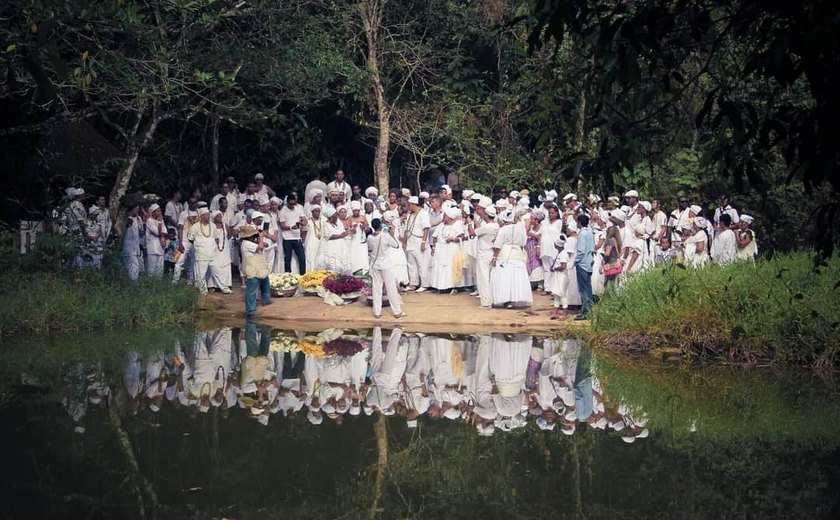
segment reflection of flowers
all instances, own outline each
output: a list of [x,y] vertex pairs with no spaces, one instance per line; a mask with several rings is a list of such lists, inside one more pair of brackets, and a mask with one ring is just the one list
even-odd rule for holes
[[327,355],[322,344],[312,342],[308,341],[301,341],[298,345],[299,349],[307,356],[318,357],[324,357]]
[[299,277],[292,273],[285,273],[279,274],[273,273],[269,275],[269,281],[271,288],[280,291],[286,291],[295,288],[299,282]]
[[320,270],[322,271],[314,271],[308,272],[299,278],[299,282],[302,287],[309,288],[319,287],[319,286],[323,285],[325,279],[333,275],[330,271]]
[[280,336],[271,339],[270,348],[271,351],[282,352],[292,352],[300,350],[299,343],[295,338],[287,336]]
[[342,275],[344,274],[324,279],[324,288],[331,292],[338,295],[344,295],[358,292],[365,287],[365,283],[361,278],[350,275]]
[[327,355],[352,356],[363,350],[364,346],[361,342],[343,338],[339,338],[325,343],[323,349]]

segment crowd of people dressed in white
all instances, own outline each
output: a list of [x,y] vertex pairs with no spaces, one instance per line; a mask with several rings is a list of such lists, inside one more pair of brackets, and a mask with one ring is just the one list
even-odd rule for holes
[[[577,319],[586,319],[594,295],[602,294],[613,284],[620,285],[627,277],[653,267],[678,262],[693,268],[755,259],[758,251],[751,216],[738,213],[723,196],[711,216],[684,197],[678,197],[677,207],[668,215],[657,200],[643,200],[635,189],[604,200],[594,193],[584,199],[571,192],[562,196],[550,189],[533,198],[527,189],[496,192],[495,198],[467,189],[456,193],[446,184],[436,192],[413,193],[404,187],[382,195],[375,187],[350,186],[340,169],[331,183],[313,181],[304,189],[302,201],[296,191],[280,199],[259,174],[241,192],[235,179],[230,177],[207,203],[195,192],[183,204],[179,190],[168,200],[130,207],[122,244],[121,255],[128,275],[136,279],[142,272],[188,279],[204,292],[211,288],[229,294],[236,272],[246,293],[246,313],[256,313],[258,293],[265,304],[270,301],[268,274],[322,270],[348,274],[368,271],[374,281],[374,314],[381,314],[382,293],[387,294],[394,316],[403,316],[399,292],[435,290],[442,293],[471,292],[481,308],[530,306],[535,290],[553,298],[555,319],[566,319],[571,308],[582,307]],[[86,210],[83,190],[68,188],[68,203],[58,217],[61,232],[82,236],[83,246],[74,264],[80,267],[100,265],[102,247],[112,228],[103,197]]]

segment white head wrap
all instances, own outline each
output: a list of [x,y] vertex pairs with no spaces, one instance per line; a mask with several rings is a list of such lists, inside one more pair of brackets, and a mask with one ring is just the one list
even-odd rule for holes
[[638,192],[635,190],[630,190],[624,194],[624,197],[631,197],[638,198],[639,196]]
[[254,180],[262,180],[264,179],[264,175],[261,173],[257,173],[254,178],[256,179]]
[[198,209],[198,215],[201,216],[205,215],[210,213],[209,209],[205,207],[203,207]]
[[149,212],[152,213],[155,211],[160,210],[160,207],[157,203],[153,204],[149,207]]
[[518,199],[520,195],[519,191],[515,190],[509,192],[508,197],[511,198]]
[[693,213],[694,213],[695,216],[699,215],[699,214],[702,210],[702,208],[698,205],[692,205],[689,207],[689,211]]
[[466,189],[462,191],[462,198],[465,200],[467,200],[475,193],[474,190]]
[[513,210],[507,209],[509,210],[504,211],[499,215],[499,219],[506,223],[512,223],[514,220],[515,216],[515,212]]
[[694,223],[697,227],[701,228],[705,228],[707,223],[706,219],[703,217],[697,217],[694,219]]
[[264,194],[260,194],[257,198],[258,204],[262,206],[263,205],[268,205],[270,202],[268,195]]
[[412,196],[408,198],[408,203],[411,204],[419,205],[419,198],[416,196]]
[[379,193],[377,188],[372,186],[365,189],[365,196],[369,198],[373,198],[377,197]]
[[269,199],[269,202],[272,203],[277,204],[278,206],[282,205],[282,200],[278,197],[274,196]]
[[399,218],[399,215],[397,211],[393,210],[388,210],[383,213],[382,217],[384,221],[389,223],[393,221],[398,218]]
[[740,216],[740,220],[746,222],[748,225],[753,223],[754,219],[753,217],[747,214],[743,214],[741,215]]
[[614,210],[610,212],[609,213],[610,217],[616,219],[620,221],[625,221],[627,217],[626,212],[620,209],[616,210]]
[[361,203],[355,200],[350,202],[350,210],[353,211],[361,211]]
[[565,202],[571,200],[577,200],[577,198],[576,194],[572,193],[568,193],[563,197],[563,201]]
[[495,207],[491,206],[489,206],[485,208],[485,210],[486,214],[491,218],[495,218],[497,214]]
[[428,199],[430,196],[429,192],[425,191],[423,191],[419,193],[419,197],[424,199]]
[[642,201],[638,204],[642,207],[648,212],[649,212],[652,210],[652,206],[650,202],[646,201]]
[[451,207],[445,210],[445,215],[451,219],[457,219],[460,215],[461,217],[461,210],[456,207]]
[[323,211],[322,211],[325,217],[329,219],[337,213],[337,211],[332,205],[328,205],[324,207]]
[[440,190],[445,191],[449,194],[452,194],[452,189],[449,185],[445,184],[440,187]]

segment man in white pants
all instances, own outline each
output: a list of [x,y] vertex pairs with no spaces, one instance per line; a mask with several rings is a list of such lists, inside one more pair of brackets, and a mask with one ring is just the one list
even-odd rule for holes
[[408,290],[424,291],[429,283],[428,276],[429,272],[427,251],[431,224],[428,213],[420,205],[418,197],[414,196],[409,198],[410,213],[407,220],[403,238],[403,244],[406,254],[408,266],[409,284]]
[[199,221],[191,226],[186,239],[192,244],[195,258],[195,275],[196,285],[201,293],[205,295],[208,291],[206,280],[209,271],[214,287],[222,287],[222,292],[226,294],[232,291],[221,283],[221,272],[216,262],[216,252],[221,241],[226,239],[220,229],[210,222],[211,212],[205,207],[198,209]]
[[390,234],[381,232],[382,224],[381,219],[373,219],[371,223],[372,233],[368,238],[367,242],[372,282],[373,313],[376,318],[381,317],[382,309],[382,299],[383,285],[388,296],[392,312],[397,319],[406,315],[402,311],[401,304],[402,304],[397,282],[392,267],[389,252],[391,248],[398,249],[399,245]]
[[492,288],[490,282],[490,276],[494,254],[493,245],[500,226],[495,220],[496,216],[496,211],[489,198],[488,199],[479,203],[475,212],[481,217],[482,223],[474,231],[477,240],[476,269],[476,283],[481,307],[491,308],[493,301]]
[[197,224],[198,218],[198,202],[196,196],[191,196],[188,200],[187,207],[178,215],[178,230],[177,234],[179,242],[179,250],[181,254],[174,266],[173,273],[173,282],[177,282],[180,280],[182,271],[186,270],[187,278],[189,283],[193,282],[195,278],[192,268],[194,264],[194,252],[192,249],[192,245],[187,238],[193,225]]
[[140,231],[143,223],[138,216],[139,206],[135,205],[130,208],[124,233],[121,253],[123,264],[130,279],[136,281],[143,270],[143,259],[140,244]]

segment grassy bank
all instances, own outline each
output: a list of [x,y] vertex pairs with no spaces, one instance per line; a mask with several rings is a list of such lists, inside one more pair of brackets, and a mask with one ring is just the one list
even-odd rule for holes
[[195,321],[198,295],[194,289],[181,284],[173,285],[169,279],[144,278],[134,283],[118,273],[112,274],[89,272],[31,273],[14,270],[0,273],[0,291],[3,301],[0,305],[0,335],[27,334],[43,334],[57,332],[104,330],[118,328],[156,328]]
[[815,271],[811,253],[802,252],[751,263],[740,263],[724,268],[713,266],[700,270],[685,269],[680,266],[654,270],[631,277],[623,287],[607,293],[594,308],[593,328],[597,343],[612,351],[642,350],[679,347],[688,356],[722,358],[741,363],[764,361],[788,364],[834,367],[840,360],[840,292],[840,259],[834,258]]

